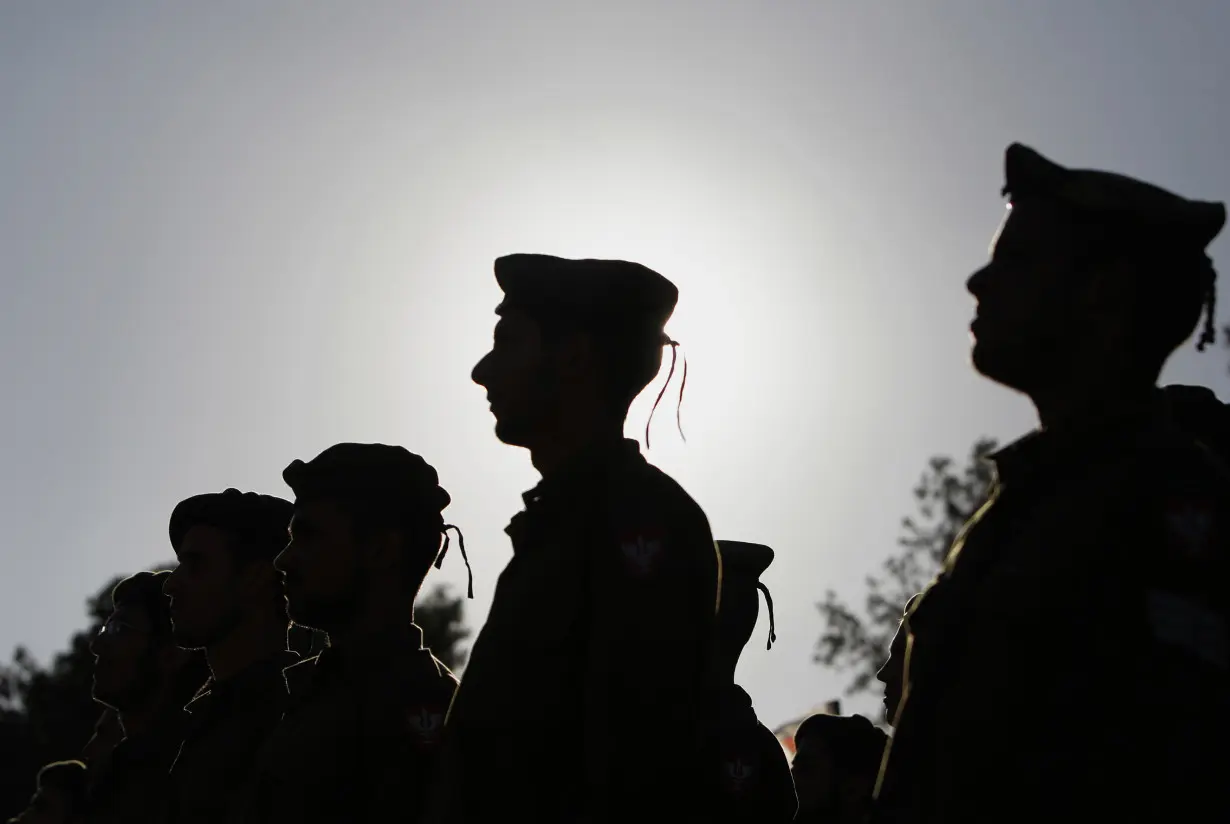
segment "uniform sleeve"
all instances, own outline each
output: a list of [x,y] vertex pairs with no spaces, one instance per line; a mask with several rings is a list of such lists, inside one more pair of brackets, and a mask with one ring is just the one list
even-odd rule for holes
[[1141,725],[1140,754],[1147,766],[1145,807],[1170,820],[1188,820],[1185,811],[1214,820],[1230,820],[1223,784],[1230,765],[1225,744],[1230,716],[1230,645],[1228,641],[1227,578],[1230,555],[1230,484],[1214,469],[1203,463],[1185,462],[1159,479],[1156,493],[1145,507],[1139,559],[1141,573],[1134,606],[1140,631],[1136,705],[1144,709],[1144,717],[1133,721]]
[[584,740],[589,812],[614,820],[691,820],[698,800],[697,788],[707,766],[703,739],[708,708],[719,560],[705,517],[690,499],[677,504],[660,496],[650,500],[614,499],[609,525],[596,538],[591,575],[591,609],[583,704],[585,708]]

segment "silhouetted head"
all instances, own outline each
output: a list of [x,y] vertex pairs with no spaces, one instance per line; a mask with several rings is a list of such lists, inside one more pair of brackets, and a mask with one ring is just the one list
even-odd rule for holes
[[903,691],[906,644],[908,633],[907,618],[912,607],[919,597],[917,593],[907,601],[903,611],[903,616],[889,647],[889,656],[876,673],[876,678],[884,687],[883,704],[887,723],[893,723],[900,703]]
[[13,820],[22,824],[67,824],[83,817],[86,798],[86,765],[80,761],[73,760],[50,763],[43,767],[37,775],[36,791],[25,810]]
[[452,499],[440,485],[436,471],[422,458],[397,445],[336,444],[308,462],[296,460],[287,467],[282,476],[296,495],[290,529],[290,541],[274,563],[284,574],[290,617],[297,623],[329,632],[347,628],[365,603],[377,591],[391,591],[412,602],[428,572],[440,555],[444,526],[442,513]]
[[974,336],[973,364],[985,376],[1034,396],[1055,386],[1073,385],[1097,371],[1152,384],[1172,351],[1192,334],[1205,310],[1209,315],[1199,346],[1211,341],[1214,270],[1204,251],[1226,221],[1222,204],[1190,201],[1146,183],[1108,172],[1067,169],[1016,143],[1007,149],[1005,194],[1010,195],[1009,212],[994,242],[990,262],[971,277],[967,287],[977,300],[977,314],[971,328]]
[[171,616],[176,644],[188,648],[207,648],[257,620],[267,620],[270,614],[285,622],[286,610],[281,578],[272,562],[287,543],[287,531],[293,509],[291,502],[278,498],[229,488],[221,493],[203,494],[184,500],[174,508],[169,525],[169,537],[179,563],[166,582],[165,591],[171,599]]
[[162,591],[170,572],[138,572],[118,583],[112,593],[114,609],[99,633],[91,642],[91,650],[96,657],[93,681],[93,695],[95,700],[122,712],[144,708],[157,693],[165,678],[178,664],[177,649],[172,641],[168,599]]
[[792,771],[799,803],[799,820],[828,817],[834,820],[851,820],[840,817],[862,809],[869,804],[878,773],[887,735],[862,716],[841,716],[820,714],[807,717],[795,732],[795,753],[792,763]]
[[717,623],[719,660],[723,674],[733,679],[738,660],[753,632],[758,619],[759,597],[762,590],[768,598],[767,590],[759,579],[774,559],[773,550],[765,545],[737,541],[719,540],[717,544],[720,552],[722,574]]
[[472,380],[486,389],[499,438],[506,443],[530,448],[550,440],[568,417],[601,416],[622,422],[633,399],[652,381],[660,369],[664,345],[671,343],[663,328],[673,312],[679,294],[674,284],[640,264],[610,260],[571,260],[543,255],[515,254],[495,260],[495,277],[505,296],[499,307],[492,350],[473,367]]

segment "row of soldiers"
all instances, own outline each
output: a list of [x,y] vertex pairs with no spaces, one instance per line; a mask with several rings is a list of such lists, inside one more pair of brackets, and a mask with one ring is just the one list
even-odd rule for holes
[[[990,498],[961,533],[933,583],[909,602],[882,674],[892,737],[860,718],[813,717],[798,730],[793,780],[781,749],[734,681],[735,666],[757,620],[759,580],[773,553],[761,545],[714,540],[700,507],[622,435],[629,404],[656,376],[671,338],[664,331],[679,294],[669,280],[638,264],[515,254],[495,261],[503,296],[491,350],[472,371],[486,393],[501,441],[526,448],[542,477],[506,530],[514,547],[461,683],[425,647],[412,619],[415,593],[449,548],[448,496],[430,464],[400,447],[341,443],[283,472],[295,502],[233,490],[186,499],[171,513],[169,538],[180,564],[173,572],[137,574],[115,588],[115,611],[95,642],[97,698],[117,711],[119,743],[91,742],[79,819],[88,822],[321,822],[390,820],[453,824],[514,820],[557,822],[959,822],[1229,820],[1227,726],[1230,721],[1229,442],[1226,409],[1205,389],[1156,386],[1162,366],[1205,317],[1199,347],[1213,341],[1214,270],[1205,249],[1225,224],[1224,206],[1188,200],[1120,174],[1065,168],[1016,143],[1005,154],[1009,210],[987,263],[967,283],[979,306],[972,328],[976,370],[1033,400],[1041,426],[992,457],[996,474]],[[329,648],[302,662],[286,650],[287,620],[328,633]],[[208,682],[197,691],[193,649],[206,651]],[[73,769],[59,765],[43,777],[62,784]]]

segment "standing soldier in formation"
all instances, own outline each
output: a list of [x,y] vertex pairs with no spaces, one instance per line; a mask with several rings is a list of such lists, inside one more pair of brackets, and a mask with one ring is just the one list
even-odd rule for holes
[[1222,228],[1226,212],[1220,204],[1194,202],[1121,175],[1064,168],[1015,144],[1007,150],[1005,191],[1012,203],[988,264],[970,278],[969,289],[978,302],[972,362],[983,375],[1031,397],[1042,427],[994,455],[996,482],[988,504],[976,514],[952,549],[936,582],[914,603],[907,620],[904,693],[878,793],[882,820],[909,822],[1035,822],[1058,816],[1071,821],[1227,821],[1230,811],[1225,790],[1230,659],[1227,644],[1227,575],[1230,571],[1230,475],[1224,462],[1180,427],[1156,381],[1164,363],[1209,311],[1200,344],[1211,342],[1214,271],[1204,249]]
[[24,811],[9,820],[8,824],[77,824],[84,820],[87,774],[86,766],[82,761],[71,760],[50,763],[40,769],[36,778],[36,791]]
[[758,720],[751,698],[735,681],[738,661],[757,623],[760,591],[765,592],[770,624],[769,647],[775,639],[772,605],[767,588],[758,580],[774,559],[773,549],[763,545],[736,541],[717,541],[722,561],[716,666],[718,697],[716,716],[721,776],[719,803],[714,818],[715,822],[770,824],[793,821],[798,806],[789,763],[777,737]]
[[430,819],[437,822],[698,820],[706,815],[696,806],[712,798],[718,761],[707,738],[712,715],[713,650],[719,560],[705,514],[680,486],[646,460],[622,432],[630,403],[657,375],[668,338],[663,330],[679,295],[673,283],[641,265],[619,261],[569,260],[540,255],[514,255],[496,260],[495,277],[504,293],[492,349],[473,369],[473,380],[487,390],[498,438],[527,450],[543,481],[524,495],[525,508],[507,527],[515,554],[498,581],[489,617],[473,648],[464,681],[450,712],[440,796]]
[[422,631],[413,623],[414,601],[428,572],[440,554],[445,525],[441,514],[451,501],[430,464],[401,447],[378,444],[338,444],[306,463],[296,459],[282,474],[296,496],[289,543],[275,562],[284,575],[290,615],[295,622],[328,632],[331,644],[323,653],[285,670],[291,705],[261,755],[246,822],[302,824],[348,822],[416,822],[434,764],[437,743],[457,680],[423,645]]
[[114,610],[90,646],[96,658],[93,693],[97,701],[116,710],[125,734],[105,762],[90,766],[88,816],[90,824],[139,824],[162,821],[166,810],[168,771],[178,751],[188,717],[182,708],[209,676],[202,655],[179,648],[173,641],[168,600],[162,590],[170,572],[140,572],[118,583],[112,593]]
[[204,649],[212,675],[205,688],[186,708],[191,717],[184,741],[171,772],[171,794],[168,824],[223,824],[235,819],[259,749],[281,718],[287,693],[282,671],[298,659],[286,649],[288,620],[281,578],[272,561],[285,545],[293,506],[284,499],[231,489],[222,492],[195,496],[179,503],[170,517],[169,536],[179,563],[166,582],[176,643],[183,648]]

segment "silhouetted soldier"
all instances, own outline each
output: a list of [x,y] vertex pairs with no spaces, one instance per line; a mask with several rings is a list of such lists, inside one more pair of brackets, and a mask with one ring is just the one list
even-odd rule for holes
[[883,705],[885,712],[885,723],[893,724],[902,695],[906,649],[906,642],[908,635],[907,619],[911,608],[919,597],[916,593],[907,600],[898,629],[890,643],[888,658],[876,673],[876,678],[884,687]]
[[72,760],[50,763],[40,769],[36,781],[36,790],[25,810],[16,817],[9,819],[9,824],[72,824],[82,820],[85,804],[87,776],[86,765],[80,761]]
[[870,811],[872,795],[888,735],[862,716],[843,716],[818,714],[807,718],[795,733],[795,756],[791,767],[799,802],[797,821],[809,824],[864,824]]
[[288,618],[280,573],[273,567],[273,560],[285,546],[293,506],[284,499],[231,489],[190,498],[177,505],[170,518],[169,537],[179,562],[164,586],[170,600],[175,642],[183,648],[204,649],[213,677],[186,708],[191,717],[182,747],[172,768],[169,821],[178,824],[219,824],[236,819],[260,747],[280,720],[288,696],[282,670],[299,659],[286,649]]
[[179,648],[173,642],[168,600],[162,588],[170,572],[139,572],[117,584],[112,593],[114,610],[90,646],[96,659],[93,683],[94,700],[117,710],[125,735],[105,761],[89,771],[89,822],[123,822],[130,824],[159,821],[165,816],[168,772],[181,743],[187,715],[182,708],[204,682],[209,674],[202,655]]
[[285,670],[291,705],[261,755],[253,798],[245,822],[411,822],[416,821],[434,764],[438,741],[456,685],[455,676],[422,645],[422,632],[413,622],[414,600],[432,564],[442,557],[441,542],[446,526],[440,513],[451,501],[430,464],[401,447],[378,444],[338,444],[307,463],[296,459],[282,474],[296,495],[290,542],[275,563],[283,571],[290,614],[295,622],[329,632],[331,645],[319,655]]
[[767,589],[759,579],[775,557],[772,549],[764,545],[725,540],[716,542],[721,553],[722,569],[716,666],[719,689],[717,719],[719,726],[719,752],[721,760],[721,799],[712,820],[726,822],[791,822],[795,817],[797,803],[788,760],[778,738],[758,720],[749,694],[735,683],[737,663],[757,623],[760,590],[765,593],[770,615],[770,647],[775,638],[771,601]]
[[486,389],[501,441],[528,448],[543,481],[523,496],[526,508],[507,527],[515,554],[499,579],[489,617],[472,650],[465,677],[450,713],[442,788],[433,822],[540,821],[695,820],[697,805],[714,797],[717,758],[705,736],[712,712],[713,658],[718,559],[704,513],[676,483],[641,457],[637,444],[621,434],[630,403],[658,373],[678,290],[663,277],[638,264],[615,261],[573,261],[538,255],[514,255],[496,260],[495,276],[504,293],[492,349],[473,369],[474,381]]
[[905,689],[878,794],[885,817],[909,822],[1036,821],[1059,816],[1072,821],[1230,821],[1224,784],[1227,768],[1227,589],[1229,477],[1225,464],[1181,427],[1155,383],[1164,361],[1210,310],[1200,345],[1212,341],[1213,271],[1204,249],[1224,225],[1225,209],[1219,204],[1192,202],[1122,175],[1065,169],[1016,144],[1005,157],[1011,208],[988,265],[972,276],[968,288],[978,301],[973,362],[982,374],[1030,396],[1038,410],[1041,429],[993,455],[997,478],[989,501],[957,540],[937,580],[909,610]]

